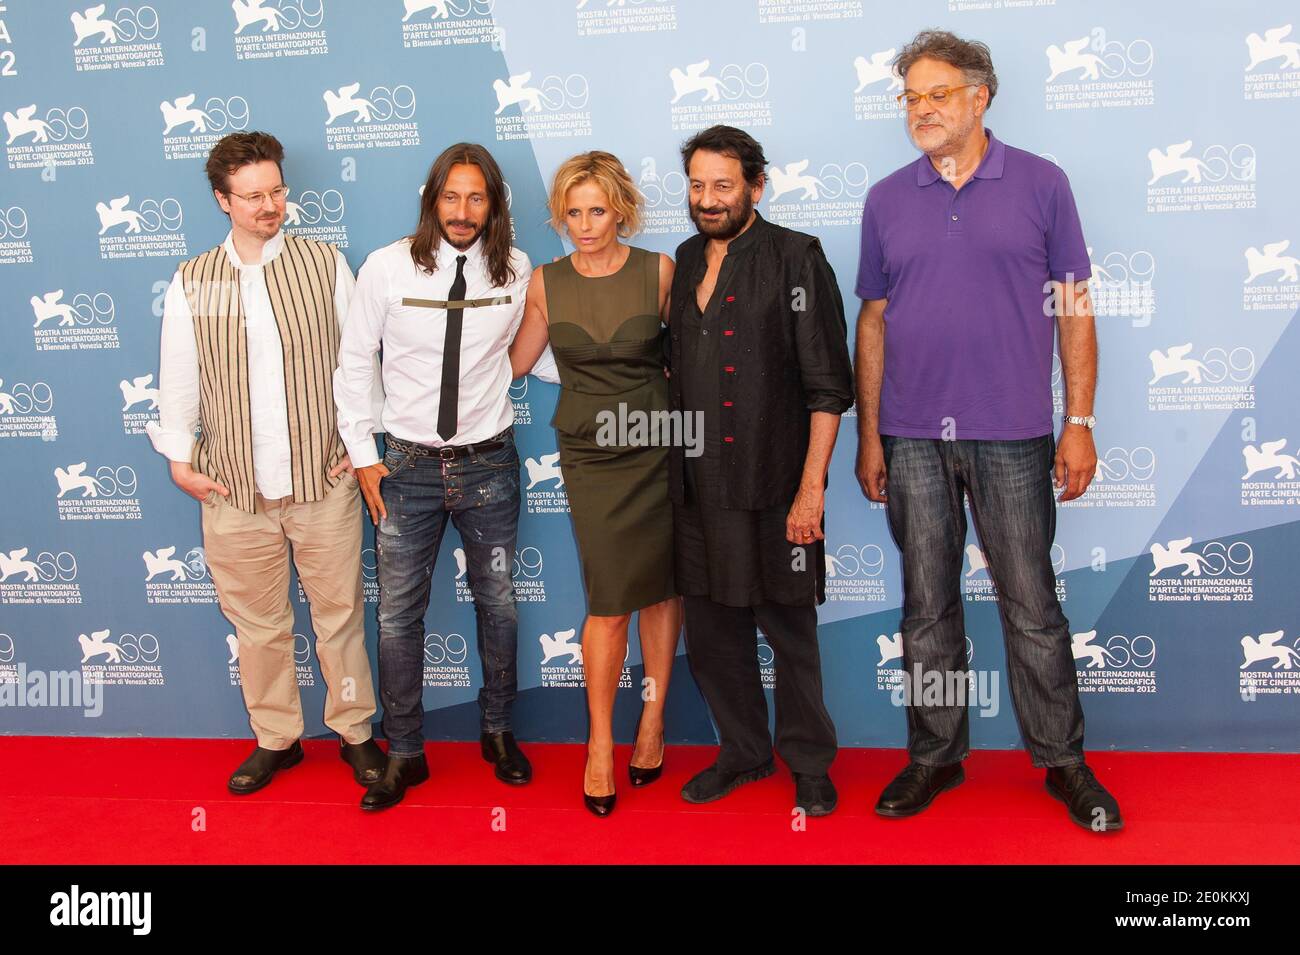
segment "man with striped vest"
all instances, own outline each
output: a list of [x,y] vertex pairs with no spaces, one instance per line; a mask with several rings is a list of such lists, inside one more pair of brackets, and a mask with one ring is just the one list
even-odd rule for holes
[[371,723],[376,707],[364,630],[361,572],[362,524],[358,486],[337,428],[331,382],[354,279],[343,257],[334,246],[282,233],[288,190],[282,175],[283,147],[271,134],[244,131],[224,137],[212,149],[205,169],[217,202],[230,219],[232,229],[222,244],[181,265],[166,292],[161,336],[159,422],[148,427],[154,448],[171,460],[171,477],[180,488],[201,502],[204,553],[223,612],[235,629],[241,686],[258,746],[228,780],[231,793],[246,794],[266,786],[277,771],[301,762],[304,725],[295,666],[294,616],[289,591],[290,553],[310,604],[317,654],[327,690],[324,722],[340,736],[340,753],[360,785],[379,779],[386,758],[372,738]]

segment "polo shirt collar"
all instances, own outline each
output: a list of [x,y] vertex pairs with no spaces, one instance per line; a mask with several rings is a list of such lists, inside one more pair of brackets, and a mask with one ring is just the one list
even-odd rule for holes
[[[988,145],[983,158],[971,178],[992,179],[1001,179],[1003,174],[1005,157],[1005,145],[995,137],[991,129],[985,128],[985,132],[988,138]],[[917,185],[922,187],[927,186],[941,179],[940,173],[934,167],[928,156],[922,155],[917,161]]]

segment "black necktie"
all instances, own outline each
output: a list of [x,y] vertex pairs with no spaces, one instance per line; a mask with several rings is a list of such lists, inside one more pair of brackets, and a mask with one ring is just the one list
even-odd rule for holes
[[[446,333],[444,345],[437,432],[444,441],[450,440],[457,430],[458,418],[458,394],[463,307],[448,307]],[[461,254],[457,259],[457,271],[448,294],[448,301],[452,303],[462,301],[466,291],[464,268],[467,257]]]

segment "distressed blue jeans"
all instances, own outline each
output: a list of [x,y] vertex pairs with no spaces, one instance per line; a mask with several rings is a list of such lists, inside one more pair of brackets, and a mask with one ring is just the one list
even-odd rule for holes
[[520,464],[512,432],[507,428],[505,446],[491,452],[473,452],[453,459],[400,453],[390,449],[383,460],[389,471],[380,488],[387,514],[376,533],[379,589],[379,676],[384,732],[391,754],[410,757],[423,752],[423,679],[425,644],[425,616],[429,603],[432,572],[449,516],[462,538],[469,586],[474,599],[483,685],[478,695],[483,733],[511,731],[511,708],[517,692],[517,613],[512,578],[520,503]]
[[[967,524],[963,500],[967,498],[998,598],[1012,701],[1023,739],[1035,766],[1048,767],[1082,762],[1084,724],[1068,622],[1057,599],[1051,556],[1056,520],[1052,470],[1055,452],[1054,435],[1022,440],[947,440],[881,436],[887,471],[887,517],[903,560],[903,612],[901,632],[905,673],[947,673],[967,670],[961,575]],[[907,705],[909,758],[924,765],[939,766],[961,761],[969,752],[969,719],[966,705]]]

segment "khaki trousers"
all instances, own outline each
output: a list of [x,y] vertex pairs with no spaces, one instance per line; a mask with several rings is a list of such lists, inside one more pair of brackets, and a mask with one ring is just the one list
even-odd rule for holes
[[376,706],[364,629],[364,605],[361,574],[362,531],[359,488],[354,477],[347,475],[322,501],[296,504],[290,497],[270,501],[257,494],[255,514],[231,506],[214,491],[202,505],[202,527],[206,562],[214,582],[222,612],[235,628],[243,696],[259,747],[283,751],[304,734],[304,724],[295,667],[293,610],[289,594],[289,550],[309,602],[319,664],[327,691],[323,722],[351,744],[369,740]]

